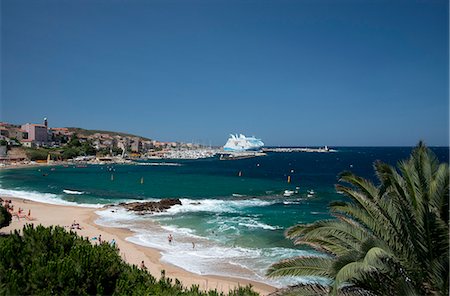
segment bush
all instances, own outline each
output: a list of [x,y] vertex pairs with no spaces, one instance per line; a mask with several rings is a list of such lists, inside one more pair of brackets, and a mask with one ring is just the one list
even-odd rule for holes
[[88,155],[95,155],[97,151],[96,150],[90,142],[88,141],[83,143],[80,150],[81,154]]
[[[173,295],[188,296],[214,296],[225,295],[215,291],[201,292],[196,285],[188,289],[183,287],[178,280],[174,282],[163,275],[158,281],[148,273],[124,262],[119,255],[117,250],[108,244],[93,245],[86,239],[78,237],[76,233],[66,231],[61,227],[48,227],[28,225],[23,228],[22,237],[17,231],[7,237],[0,238],[0,295],[92,295],[96,294],[107,295],[150,295],[169,296]],[[230,292],[229,296],[250,296],[259,295],[248,287],[236,289]]]
[[81,145],[81,144],[78,138],[77,134],[74,134],[71,139],[68,143],[67,145],[70,147],[80,147]]
[[37,149],[29,148],[27,149],[26,150],[26,154],[29,159],[33,161],[38,160],[46,160],[48,156],[49,151],[46,149]]
[[0,205],[0,228],[2,228],[7,226],[10,224],[12,217],[11,215],[6,208]]
[[80,155],[80,153],[78,149],[74,148],[67,148],[63,150],[62,157],[65,159],[69,159],[74,158]]

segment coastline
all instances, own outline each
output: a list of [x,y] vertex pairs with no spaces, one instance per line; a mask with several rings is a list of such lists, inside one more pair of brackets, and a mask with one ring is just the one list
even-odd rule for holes
[[159,250],[135,244],[126,240],[127,237],[131,237],[134,233],[130,230],[125,228],[107,227],[95,224],[95,220],[100,217],[94,212],[99,209],[76,206],[56,205],[16,198],[7,196],[2,198],[11,199],[16,210],[20,207],[26,212],[31,209],[31,216],[37,220],[31,221],[21,218],[19,221],[18,218],[13,216],[11,223],[8,227],[0,229],[0,232],[7,234],[15,230],[21,230],[25,224],[32,224],[45,226],[58,225],[64,227],[68,230],[73,221],[76,220],[82,228],[81,230],[75,230],[80,236],[92,238],[101,234],[103,240],[108,241],[115,239],[120,250],[120,255],[127,262],[139,266],[143,260],[150,273],[157,278],[159,278],[161,271],[165,270],[167,276],[174,279],[176,278],[180,280],[184,286],[198,285],[202,290],[215,289],[219,291],[227,292],[231,289],[238,286],[252,285],[254,290],[258,292],[262,295],[267,295],[276,290],[276,288],[264,283],[243,279],[223,276],[209,275],[200,275],[189,272],[181,268],[160,261],[161,255]]

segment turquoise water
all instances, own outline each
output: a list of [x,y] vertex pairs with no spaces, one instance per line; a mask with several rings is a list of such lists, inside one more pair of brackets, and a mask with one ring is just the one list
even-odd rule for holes
[[[136,235],[128,239],[135,243],[160,249],[162,253],[162,260],[200,274],[223,274],[237,276],[283,285],[286,281],[268,281],[263,275],[270,264],[287,257],[309,254],[320,255],[309,249],[296,247],[283,236],[285,229],[299,222],[303,223],[328,218],[327,206],[330,201],[345,198],[334,191],[338,173],[348,169],[367,178],[374,178],[372,165],[375,160],[380,160],[393,164],[409,155],[411,148],[339,148],[337,153],[271,153],[264,157],[229,161],[221,161],[215,158],[211,159],[162,162],[149,162],[139,165],[94,165],[82,168],[69,166],[4,170],[0,172],[0,193],[54,203],[71,203],[94,206],[129,201],[168,198],[180,198],[183,204],[172,208],[166,213],[151,215],[136,215],[117,208],[97,210],[100,217],[97,223],[108,226],[125,226],[135,231]],[[448,162],[448,148],[434,148],[440,160]],[[298,194],[288,197],[283,196],[284,190],[298,190]],[[166,237],[169,232],[175,236],[174,244],[168,245]],[[307,190],[315,190],[315,196],[307,198]],[[289,175],[292,183],[286,182]]]

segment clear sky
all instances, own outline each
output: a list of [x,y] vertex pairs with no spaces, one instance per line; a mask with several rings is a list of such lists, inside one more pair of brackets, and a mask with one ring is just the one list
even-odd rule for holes
[[223,145],[229,133],[240,132],[262,138],[267,145],[393,146],[414,145],[422,138],[428,145],[449,145],[449,58],[448,1],[315,1],[257,0],[253,1],[211,0],[200,1],[66,0],[44,1],[1,0],[1,120],[14,123],[40,122],[45,115],[53,127],[73,126],[129,132],[164,141],[196,141],[206,144]]

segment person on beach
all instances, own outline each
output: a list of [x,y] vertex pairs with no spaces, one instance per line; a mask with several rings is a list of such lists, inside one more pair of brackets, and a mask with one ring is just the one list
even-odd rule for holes
[[192,249],[195,249],[195,242],[192,242]]
[[81,230],[80,224],[76,222],[76,221],[75,219],[70,227],[71,231],[72,229],[76,229]]
[[37,219],[31,216],[31,209],[30,211],[29,209],[28,214],[27,216],[23,215],[20,217],[22,217],[29,221],[33,221]]
[[98,241],[100,245],[102,242],[101,233],[98,237]]
[[144,260],[142,260],[140,268],[141,268],[141,269],[146,271],[147,269],[147,267],[145,265]]
[[173,238],[172,234],[169,234],[168,236],[168,240],[169,244],[171,244],[173,239]]

